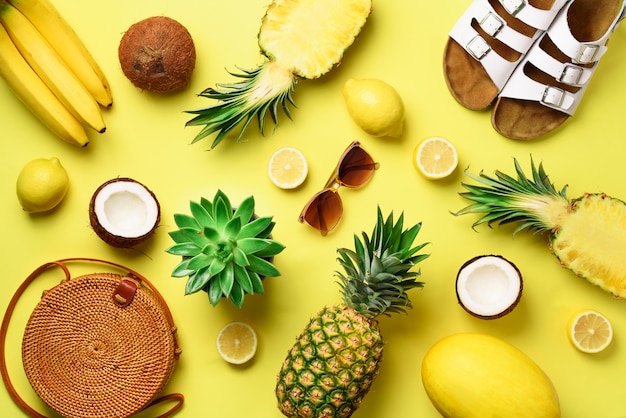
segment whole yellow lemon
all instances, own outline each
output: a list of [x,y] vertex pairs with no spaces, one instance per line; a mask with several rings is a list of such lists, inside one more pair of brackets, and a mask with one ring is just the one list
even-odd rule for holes
[[368,79],[350,79],[344,83],[342,90],[348,112],[355,123],[368,134],[378,137],[400,137],[403,131],[404,117],[404,105],[401,97],[394,87],[379,79],[370,78]]
[[65,169],[61,164],[58,158],[54,157],[49,159],[39,158],[31,161],[25,165],[19,174],[17,179],[16,190],[18,199],[24,211],[31,213],[44,212],[51,210],[59,204],[65,196],[69,187],[69,178]]

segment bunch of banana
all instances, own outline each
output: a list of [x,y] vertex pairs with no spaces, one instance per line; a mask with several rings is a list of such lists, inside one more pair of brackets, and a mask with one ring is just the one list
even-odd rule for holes
[[0,74],[21,101],[56,135],[68,142],[83,147],[90,141],[84,127],[88,127],[102,133],[106,128],[100,107],[112,106],[112,97],[107,79],[87,49],[67,22],[49,0],[0,0]]

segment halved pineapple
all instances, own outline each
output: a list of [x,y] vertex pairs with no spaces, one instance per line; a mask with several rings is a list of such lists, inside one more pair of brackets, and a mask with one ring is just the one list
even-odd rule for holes
[[288,104],[294,104],[291,95],[297,78],[314,79],[324,75],[340,62],[345,51],[356,39],[372,10],[371,0],[274,0],[268,7],[263,19],[258,37],[259,46],[266,59],[259,67],[230,74],[240,79],[235,83],[217,84],[217,88],[206,88],[199,96],[221,101],[219,104],[186,112],[197,115],[187,122],[187,126],[204,126],[192,142],[196,142],[213,133],[218,132],[211,148],[219,144],[230,131],[242,123],[237,139],[240,140],[252,119],[257,118],[260,132],[264,132],[264,122],[268,112],[277,125],[278,107],[282,107],[286,115],[290,118]]
[[626,259],[623,252],[626,247],[626,202],[602,193],[588,193],[571,201],[566,197],[566,187],[558,191],[550,181],[541,163],[537,169],[531,159],[531,176],[527,178],[518,162],[515,160],[517,179],[499,171],[495,171],[495,178],[482,173],[478,175],[465,173],[482,186],[463,184],[467,191],[460,195],[473,202],[455,214],[481,213],[485,214],[473,225],[519,223],[515,233],[524,229],[539,231],[547,231],[550,235],[550,248],[562,265],[576,274],[617,297],[626,297]]

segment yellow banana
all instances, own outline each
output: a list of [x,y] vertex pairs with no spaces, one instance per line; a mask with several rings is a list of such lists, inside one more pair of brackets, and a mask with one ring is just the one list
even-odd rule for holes
[[112,99],[110,87],[106,77],[91,54],[72,28],[49,0],[7,0],[24,14],[44,37],[96,100],[100,104],[105,107],[112,106]]
[[25,60],[15,46],[3,26],[0,25],[0,76],[4,79],[15,94],[38,119],[54,133],[65,141],[81,147],[87,145],[89,141],[88,137],[82,125],[64,106],[32,69]]
[[14,7],[4,1],[0,6],[0,23],[3,25],[21,54],[44,82],[75,117],[85,124],[100,132],[104,132],[106,128],[99,105],[83,85],[25,16]]

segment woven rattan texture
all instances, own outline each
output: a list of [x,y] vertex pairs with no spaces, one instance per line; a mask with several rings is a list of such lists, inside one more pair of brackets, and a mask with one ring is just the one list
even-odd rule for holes
[[111,298],[122,278],[118,275],[103,273],[82,276],[66,281],[45,292],[28,321],[23,339],[22,356],[26,376],[37,394],[54,410],[65,417],[126,417],[143,409],[160,393],[171,377],[175,364],[175,343],[171,326],[160,302],[148,288],[139,287],[131,304],[126,307],[118,307]]

